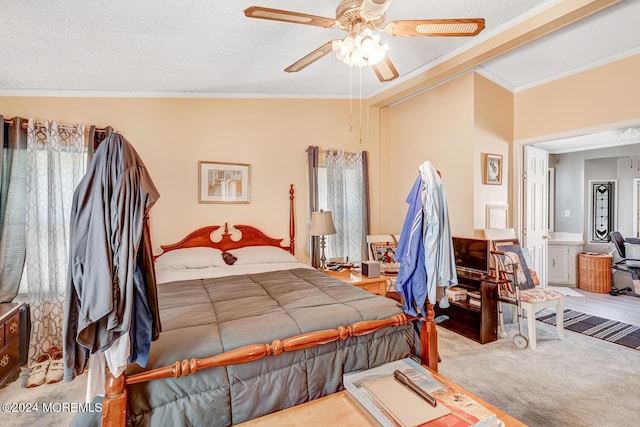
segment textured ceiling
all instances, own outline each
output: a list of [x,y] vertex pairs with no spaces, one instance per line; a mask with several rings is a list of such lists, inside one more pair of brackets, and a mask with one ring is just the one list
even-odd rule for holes
[[578,22],[532,42],[525,46],[503,55],[480,66],[480,70],[488,72],[487,76],[495,76],[495,80],[513,91],[522,90],[632,55],[640,53],[640,0],[625,0]]
[[[396,37],[381,35],[390,46],[389,54],[400,74],[400,78],[389,83],[380,83],[370,69],[349,68],[330,54],[297,73],[285,73],[283,69],[329,40],[345,36],[341,30],[246,18],[242,10],[252,5],[289,10],[334,18],[338,0],[295,1],[291,0],[177,0],[170,2],[146,0],[74,1],[4,1],[0,18],[0,38],[3,42],[0,64],[0,95],[175,96],[349,97],[371,97],[431,67],[451,55],[503,31],[513,23],[561,1],[553,0],[395,0],[387,12],[387,20],[485,17],[486,29],[474,38]],[[482,65],[480,72],[515,91],[640,51],[640,0],[626,0],[577,23]]]

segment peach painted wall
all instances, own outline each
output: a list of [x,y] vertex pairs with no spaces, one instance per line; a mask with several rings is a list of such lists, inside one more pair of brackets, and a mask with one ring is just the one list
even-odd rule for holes
[[[240,224],[247,223],[263,228],[270,236],[288,238],[288,184],[294,184],[296,191],[296,243],[298,259],[305,262],[308,258],[307,241],[308,202],[306,152],[306,146],[339,147],[350,150],[368,150],[367,142],[360,143],[359,124],[351,120],[348,100],[290,99],[145,99],[97,98],[0,97],[0,110],[5,117],[18,116],[40,120],[49,119],[65,124],[80,123],[112,126],[123,134],[134,146],[147,166],[161,195],[151,212],[153,245],[157,252],[160,244],[175,242],[197,227],[228,222]],[[198,204],[198,164],[199,160],[245,163],[251,164],[251,204]],[[353,120],[359,121],[359,114],[356,110]]]
[[[61,123],[111,124],[131,141],[146,163],[162,196],[152,211],[154,247],[178,240],[195,227],[228,221],[236,223],[251,222],[275,236],[288,236],[288,184],[293,183],[296,189],[296,223],[298,259],[307,260],[307,174],[305,149],[308,145],[370,151],[371,160],[372,232],[377,233],[400,231],[406,214],[406,196],[417,175],[417,167],[428,159],[442,172],[447,192],[452,230],[456,235],[467,236],[484,227],[485,205],[507,203],[514,208],[517,194],[512,184],[513,161],[509,144],[513,140],[520,141],[640,118],[640,55],[629,58],[515,94],[474,73],[469,73],[390,107],[371,108],[371,117],[363,111],[361,141],[358,103],[353,103],[353,115],[348,100],[294,99],[187,99],[0,97],[0,112],[7,117],[17,116],[56,120]],[[197,204],[197,164],[199,160],[251,163],[252,167],[252,204]],[[503,154],[503,186],[482,185],[483,153]]]
[[469,214],[473,206],[475,169],[473,124],[474,116],[473,88],[474,78],[471,73],[459,78],[393,106],[381,109],[380,132],[380,181],[377,185],[380,189],[379,221],[375,233],[400,232],[407,212],[406,198],[418,174],[418,167],[428,159],[441,172],[447,195],[452,233],[459,235],[470,235],[473,231],[473,215]]
[[[404,222],[407,210],[405,199],[417,176],[417,167],[428,159],[441,172],[447,195],[450,224],[453,235],[472,237],[477,234],[476,230],[485,228],[485,213],[487,204],[510,204],[509,154],[513,132],[513,97],[510,92],[478,74],[469,73],[465,75],[398,104],[381,110],[380,131],[380,193],[379,222],[373,222],[376,233],[399,232]],[[484,153],[503,154],[503,185],[483,185]]]
[[[508,205],[511,209],[513,205],[510,199],[512,183],[510,169],[512,164],[509,154],[511,150],[513,134],[513,94],[509,91],[478,74],[474,74],[474,189],[474,227],[476,231],[486,228],[486,205]],[[483,184],[483,175],[485,167],[484,157],[486,153],[502,155],[502,185]]]
[[549,135],[561,136],[582,129],[607,130],[617,123],[639,120],[640,116],[640,54],[630,57],[529,89],[515,94],[514,115],[515,122],[514,141],[533,140]]

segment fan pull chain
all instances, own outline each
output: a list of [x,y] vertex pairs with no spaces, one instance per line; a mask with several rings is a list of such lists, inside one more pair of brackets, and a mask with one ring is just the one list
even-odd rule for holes
[[350,115],[349,132],[353,132],[353,106],[352,97],[353,99],[352,90],[352,78],[353,80],[352,71],[352,67],[349,67],[349,103]]
[[361,143],[363,142],[362,137],[362,67],[359,67],[359,121],[360,119],[359,128],[359,142]]

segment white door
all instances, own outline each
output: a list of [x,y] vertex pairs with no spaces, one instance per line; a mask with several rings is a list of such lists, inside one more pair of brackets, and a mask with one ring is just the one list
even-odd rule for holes
[[529,250],[534,266],[528,266],[535,270],[539,278],[541,286],[546,287],[547,283],[547,241],[548,237],[547,202],[547,182],[548,152],[531,146],[524,146],[524,167],[525,173],[523,181],[523,240],[522,245]]

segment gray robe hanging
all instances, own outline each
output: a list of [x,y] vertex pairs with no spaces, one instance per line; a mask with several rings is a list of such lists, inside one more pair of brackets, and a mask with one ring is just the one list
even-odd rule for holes
[[149,210],[159,197],[158,193],[144,164],[130,143],[121,134],[115,133],[108,136],[99,146],[85,176],[76,188],[72,205],[70,235],[70,261],[65,306],[64,337],[65,381],[70,381],[85,368],[85,348],[92,353],[106,351],[119,336],[129,331],[134,313],[132,313],[136,296],[134,281],[136,267],[148,269],[143,274],[146,285],[146,298],[153,314],[152,339],[156,339],[160,331],[160,325],[150,242],[147,222]]

